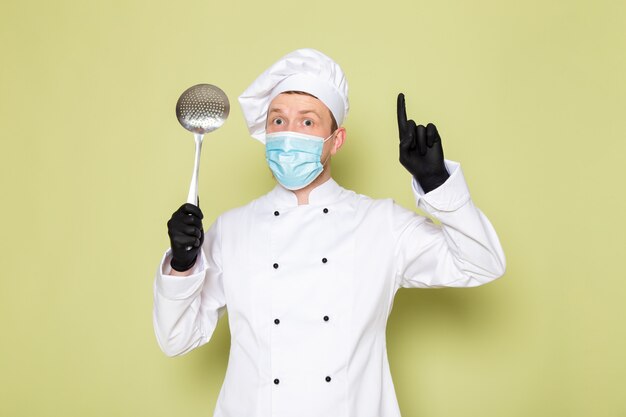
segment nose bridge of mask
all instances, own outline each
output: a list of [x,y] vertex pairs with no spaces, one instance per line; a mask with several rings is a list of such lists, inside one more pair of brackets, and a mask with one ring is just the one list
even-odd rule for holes
[[266,152],[271,152],[292,153],[292,152],[321,155],[321,152],[324,138],[315,136],[302,134],[295,132],[283,131],[285,132],[277,132],[266,135]]

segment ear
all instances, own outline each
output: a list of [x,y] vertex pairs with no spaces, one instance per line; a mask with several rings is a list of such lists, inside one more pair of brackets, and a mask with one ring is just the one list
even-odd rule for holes
[[330,148],[330,153],[331,155],[335,155],[343,145],[345,142],[347,135],[346,129],[343,127],[339,127],[341,128],[338,128],[335,134],[335,138],[333,141],[333,145],[331,149]]

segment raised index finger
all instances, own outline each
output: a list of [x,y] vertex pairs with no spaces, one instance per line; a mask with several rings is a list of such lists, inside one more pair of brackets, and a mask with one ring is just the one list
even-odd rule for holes
[[399,93],[397,99],[397,112],[398,126],[401,134],[406,131],[407,123],[407,119],[405,105],[405,98],[403,93]]

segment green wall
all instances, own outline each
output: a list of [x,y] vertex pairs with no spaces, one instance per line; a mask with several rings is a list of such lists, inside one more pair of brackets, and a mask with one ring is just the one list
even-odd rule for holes
[[332,162],[335,179],[345,187],[376,198],[391,197],[408,208],[414,205],[408,174],[397,161],[396,94],[404,91],[410,117],[438,124],[447,157],[461,162],[475,202],[496,226],[508,260],[507,275],[493,283],[473,289],[400,290],[388,325],[388,347],[394,380],[403,417],[626,417],[626,311],[625,304],[626,210],[624,157],[626,153],[626,3],[614,1],[400,1],[373,2],[320,0],[314,2],[174,1],[1,1],[0,6],[0,176],[2,196],[0,254],[0,416],[210,416],[225,372],[229,345],[227,321],[222,319],[211,343],[183,357],[168,359],[158,349],[151,322],[153,276],[168,241],[165,222],[186,197],[193,164],[193,138],[177,123],[173,109],[181,91],[201,81],[219,85],[229,96],[233,107],[227,124],[205,138],[200,179],[201,204],[207,220],[263,194],[273,186],[261,145],[248,136],[236,98],[260,72],[285,53],[301,47],[320,48],[343,66],[350,84],[351,113],[346,121],[347,144]]

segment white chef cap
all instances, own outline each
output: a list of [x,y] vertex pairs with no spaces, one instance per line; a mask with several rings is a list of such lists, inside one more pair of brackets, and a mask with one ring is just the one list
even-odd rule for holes
[[284,56],[264,72],[238,97],[250,134],[256,139],[265,144],[265,130],[267,114],[270,102],[279,94],[286,91],[301,91],[315,96],[327,106],[333,115],[338,126],[342,124],[348,112],[349,106],[347,81],[342,70],[337,63],[319,51],[312,49],[299,49]]

